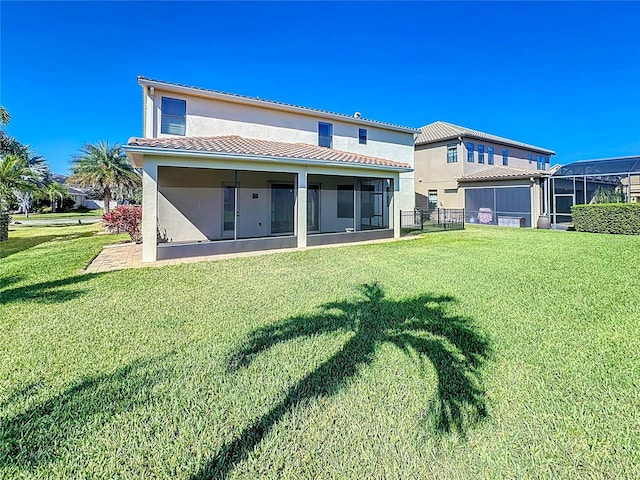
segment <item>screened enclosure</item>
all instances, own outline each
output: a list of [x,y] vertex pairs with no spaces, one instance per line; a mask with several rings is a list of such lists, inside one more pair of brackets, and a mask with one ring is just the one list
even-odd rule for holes
[[558,169],[551,178],[551,220],[554,225],[561,227],[572,223],[571,206],[579,204],[619,202],[640,202],[640,156],[598,160],[580,161],[569,164]]
[[[158,232],[158,258],[168,258],[176,252],[181,256],[296,247],[298,235],[305,235],[307,246],[388,238],[393,238],[393,179],[311,174],[306,177],[306,202],[300,202],[299,174],[279,172],[159,166],[158,172],[157,228]],[[298,222],[306,221],[306,229],[301,229]]]
[[531,191],[529,187],[513,187],[469,188],[465,188],[465,219],[467,223],[506,226],[532,227],[531,208]]

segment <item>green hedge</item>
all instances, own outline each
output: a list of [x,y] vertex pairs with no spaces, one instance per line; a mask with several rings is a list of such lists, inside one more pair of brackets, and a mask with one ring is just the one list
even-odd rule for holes
[[627,234],[640,234],[640,204],[613,203],[611,204],[600,204],[574,205],[571,209],[574,226],[577,231],[600,233]]

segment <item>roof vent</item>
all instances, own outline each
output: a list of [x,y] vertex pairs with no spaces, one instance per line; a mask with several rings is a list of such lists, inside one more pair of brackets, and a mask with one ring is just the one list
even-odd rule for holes
[[361,118],[361,112],[355,112],[353,116],[355,117],[353,118]]

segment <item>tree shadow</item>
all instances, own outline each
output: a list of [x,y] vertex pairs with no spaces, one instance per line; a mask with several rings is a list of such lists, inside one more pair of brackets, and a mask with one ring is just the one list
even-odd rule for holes
[[[95,232],[91,231],[80,232],[57,235],[53,234],[41,235],[36,235],[27,237],[15,238],[11,237],[7,240],[3,242],[0,242],[0,259],[29,249],[37,246],[41,244],[53,241],[66,241],[78,238],[89,237],[93,236]],[[33,228],[31,227],[21,227],[24,228]]]
[[[149,402],[153,393],[153,386],[163,381],[169,381],[170,370],[163,367],[163,361],[176,352],[169,353],[149,359],[139,360],[112,373],[100,375],[83,379],[71,388],[12,417],[0,420],[0,466],[15,466],[25,468],[35,468],[40,465],[52,462],[59,458],[63,450],[75,440],[107,423],[117,414],[132,410]],[[11,398],[11,402],[22,401],[40,387],[35,383],[15,393]]]
[[365,298],[351,302],[335,302],[322,305],[320,314],[294,317],[275,325],[262,328],[251,333],[245,345],[231,357],[228,367],[232,371],[247,367],[256,356],[277,344],[302,337],[309,337],[331,332],[350,332],[354,335],[332,356],[305,377],[290,387],[283,400],[278,403],[266,414],[242,431],[236,439],[222,446],[215,457],[202,466],[192,479],[224,478],[254,450],[273,427],[289,412],[301,407],[308,399],[332,396],[348,385],[373,359],[377,349],[384,343],[395,345],[408,355],[422,364],[428,360],[436,370],[438,379],[437,397],[430,402],[429,411],[430,424],[437,435],[454,433],[464,438],[468,429],[488,415],[486,394],[481,377],[482,368],[492,355],[489,340],[468,318],[447,315],[445,305],[456,300],[450,296],[422,295],[397,301],[387,299],[379,284],[365,284],[360,288]]
[[47,304],[61,303],[72,300],[87,293],[88,289],[69,289],[61,288],[67,286],[85,282],[99,275],[94,273],[78,275],[57,280],[43,282],[5,289],[0,291],[0,305],[6,305],[10,303],[29,301],[34,301]]

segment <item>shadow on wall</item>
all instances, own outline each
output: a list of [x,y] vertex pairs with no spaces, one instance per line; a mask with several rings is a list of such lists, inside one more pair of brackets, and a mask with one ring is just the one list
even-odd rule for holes
[[428,208],[429,204],[428,197],[417,192],[415,194],[415,207],[418,208]]
[[344,345],[342,349],[290,388],[285,398],[238,435],[235,440],[224,445],[217,454],[194,475],[191,479],[213,479],[224,478],[249,455],[268,433],[288,412],[301,407],[309,398],[328,397],[337,393],[367,365],[372,362],[377,349],[386,342],[395,345],[412,358],[418,357],[418,362],[430,361],[436,369],[438,380],[437,397],[431,401],[429,411],[430,425],[437,434],[453,433],[465,437],[467,429],[487,416],[487,398],[481,378],[481,369],[490,356],[489,340],[466,318],[446,315],[444,305],[454,301],[454,297],[423,295],[399,301],[387,300],[379,284],[366,284],[361,287],[364,297],[361,301],[328,303],[322,306],[324,313],[319,315],[294,317],[276,325],[256,330],[250,336],[245,346],[233,355],[228,366],[230,372],[247,367],[255,356],[277,344],[301,337],[309,337],[334,331],[353,332],[353,336]]

